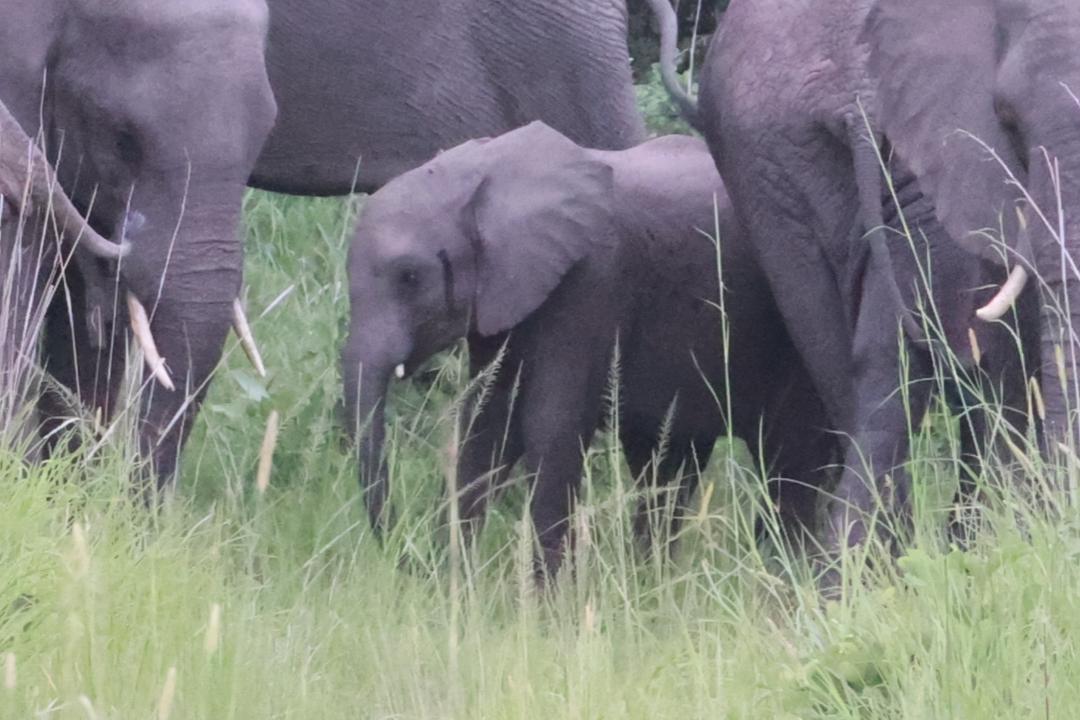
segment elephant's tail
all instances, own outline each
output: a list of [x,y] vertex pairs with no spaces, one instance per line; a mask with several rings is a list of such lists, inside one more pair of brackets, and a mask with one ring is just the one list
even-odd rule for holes
[[651,10],[659,23],[661,36],[660,59],[661,79],[665,88],[678,110],[683,120],[696,130],[703,132],[703,126],[697,102],[680,85],[676,70],[678,31],[678,22],[676,14],[669,0],[647,0]]
[[920,324],[905,304],[897,282],[886,240],[886,232],[882,208],[882,172],[877,147],[877,139],[863,118],[849,118],[847,123],[854,164],[854,170],[864,231],[868,234],[871,254],[871,267],[882,276],[906,335],[916,345],[925,346],[927,339]]

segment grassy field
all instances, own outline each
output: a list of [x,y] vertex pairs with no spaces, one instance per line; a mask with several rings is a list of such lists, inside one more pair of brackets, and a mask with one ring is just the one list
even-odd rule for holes
[[[188,447],[178,491],[157,512],[148,512],[128,496],[131,450],[117,438],[90,459],[66,455],[29,467],[11,449],[0,450],[0,720],[27,718],[900,718],[1075,717],[1080,708],[1080,512],[1060,499],[1049,514],[1031,512],[1026,490],[1006,490],[988,509],[968,552],[951,549],[944,528],[957,475],[951,425],[939,418],[917,430],[915,543],[897,562],[851,560],[844,597],[826,604],[817,593],[806,561],[780,548],[755,545],[752,528],[762,489],[759,474],[737,448],[719,454],[673,561],[635,552],[628,529],[636,494],[612,438],[604,436],[590,452],[574,569],[544,596],[534,592],[523,489],[499,501],[477,549],[458,559],[438,540],[452,405],[464,385],[459,354],[440,359],[438,379],[424,386],[402,385],[394,399],[391,460],[399,522],[382,546],[372,538],[358,500],[355,466],[340,435],[337,356],[347,309],[344,256],[353,207],[350,201],[293,199],[254,193],[248,198],[247,305],[271,375],[266,383],[253,376],[233,340]],[[281,415],[280,438],[267,491],[254,487],[259,447],[270,411]],[[1045,477],[1027,453],[987,468],[987,484],[1020,468]]]

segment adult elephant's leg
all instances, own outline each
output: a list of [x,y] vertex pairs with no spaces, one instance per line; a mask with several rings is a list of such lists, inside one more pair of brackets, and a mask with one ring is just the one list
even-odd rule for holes
[[979,326],[979,334],[982,356],[980,391],[973,394],[960,390],[957,394],[958,406],[952,409],[959,413],[960,453],[959,484],[952,503],[954,509],[949,528],[952,538],[964,547],[968,544],[979,519],[975,513],[986,504],[985,482],[992,482],[995,474],[985,472],[991,458],[1004,433],[1012,433],[1017,438],[1026,436],[1029,430],[1027,372],[1035,373],[1040,365],[1038,339],[1038,311],[1036,294],[1028,291],[1017,304],[1018,323],[1014,329],[1002,324]]
[[976,519],[973,515],[974,506],[981,503],[979,479],[983,468],[983,461],[987,450],[986,439],[989,425],[986,410],[978,407],[965,409],[959,420],[960,458],[958,486],[953,498],[953,507],[949,524],[950,536],[962,547],[967,547],[970,541],[972,525]]
[[866,542],[870,518],[879,510],[885,511],[885,522],[877,527],[887,537],[903,518],[896,515],[907,509],[910,489],[908,476],[901,466],[907,455],[912,424],[920,421],[926,409],[931,386],[926,380],[931,374],[927,352],[908,347],[896,313],[896,304],[887,281],[871,268],[865,275],[853,347],[854,417],[851,441],[845,452],[841,479],[829,504],[827,537],[828,547],[835,553]]
[[[831,427],[843,430],[849,428],[853,407],[851,332],[847,319],[850,314],[846,308],[836,274],[818,240],[807,227],[797,223],[777,222],[774,218],[780,214],[770,207],[763,207],[747,223],[752,228],[761,266],[768,280],[776,305],[793,345],[824,405]],[[773,385],[785,382],[772,377],[766,381]]]
[[[782,364],[777,383],[770,389],[760,427],[752,427],[740,432],[755,458],[760,454],[768,471],[767,490],[778,520],[781,537],[794,548],[812,551],[820,540],[818,522],[818,511],[832,471],[841,458],[841,445],[839,435],[831,430],[825,408],[806,371],[797,357],[792,357]],[[756,537],[763,539],[766,534],[763,519],[759,518]]]
[[700,484],[700,476],[708,464],[716,441],[716,437],[702,436],[692,441],[683,454],[684,459],[679,466],[671,471],[672,479],[668,480],[668,484],[675,483],[674,507],[669,528],[669,551],[673,550],[681,528],[682,521],[690,515],[692,499]]
[[620,429],[620,442],[633,481],[643,494],[637,505],[633,520],[633,532],[636,545],[646,551],[652,548],[652,529],[657,506],[657,489],[666,487],[658,480],[655,484],[651,482],[654,475],[659,476],[659,471],[653,472],[653,463],[658,451],[659,427],[648,428],[637,426],[629,419],[624,419]]

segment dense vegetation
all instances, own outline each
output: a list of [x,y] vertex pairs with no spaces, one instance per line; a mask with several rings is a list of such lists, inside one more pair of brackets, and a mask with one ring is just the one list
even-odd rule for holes
[[[641,82],[646,81],[651,65],[658,60],[658,36],[655,20],[646,0],[628,0],[629,26],[629,40],[636,81]],[[676,0],[675,5],[678,22],[680,45],[686,52],[696,39],[696,53],[703,51],[708,38],[715,29],[718,18],[728,4],[728,0]],[[687,54],[683,62],[688,65],[689,58]]]
[[[762,501],[760,470],[735,442],[717,456],[674,558],[634,551],[627,526],[638,495],[610,435],[590,450],[575,569],[549,595],[537,596],[530,580],[531,545],[522,486],[498,502],[476,552],[456,555],[442,528],[442,495],[453,411],[464,386],[462,357],[452,352],[436,362],[434,381],[401,385],[394,397],[391,460],[400,520],[382,546],[373,540],[359,505],[354,462],[339,432],[337,358],[347,307],[343,257],[357,200],[295,199],[252,192],[247,201],[247,300],[272,377],[256,379],[232,342],[185,456],[180,486],[158,511],[148,511],[126,491],[134,454],[121,427],[99,447],[29,467],[8,438],[0,445],[0,718],[262,718],[450,717],[595,718],[724,717],[738,718],[1067,717],[1079,709],[1080,514],[1070,495],[1040,487],[1039,478],[1058,480],[1022,442],[988,463],[981,477],[988,505],[967,552],[954,549],[944,529],[957,479],[955,423],[938,414],[913,425],[916,516],[912,548],[895,563],[873,548],[870,569],[849,572],[847,593],[838,602],[822,602],[805,559],[772,542],[760,549],[752,537],[753,518]],[[274,409],[283,419],[268,488],[261,492],[254,483],[265,423]],[[650,104],[654,128],[671,121]],[[1051,498],[1049,512],[1031,497]],[[640,92],[655,101],[656,85]]]

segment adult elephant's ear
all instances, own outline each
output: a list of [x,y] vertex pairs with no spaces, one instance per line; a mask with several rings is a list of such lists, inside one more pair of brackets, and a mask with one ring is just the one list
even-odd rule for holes
[[875,0],[862,38],[869,46],[871,74],[878,84],[877,121],[896,151],[920,179],[920,188],[934,200],[938,217],[949,233],[969,251],[996,258],[996,254],[986,252],[992,241],[981,231],[1004,226],[1008,242],[1015,243],[1017,188],[1010,186],[1002,161],[1015,176],[1022,179],[1014,146],[995,110],[995,85],[999,60],[999,39],[995,0]]
[[537,309],[571,268],[600,243],[612,243],[614,200],[614,181],[612,168],[546,125],[536,122],[492,140],[484,147],[486,172],[471,202],[477,248],[478,278],[475,305],[475,328],[481,335],[492,335],[514,327]]

